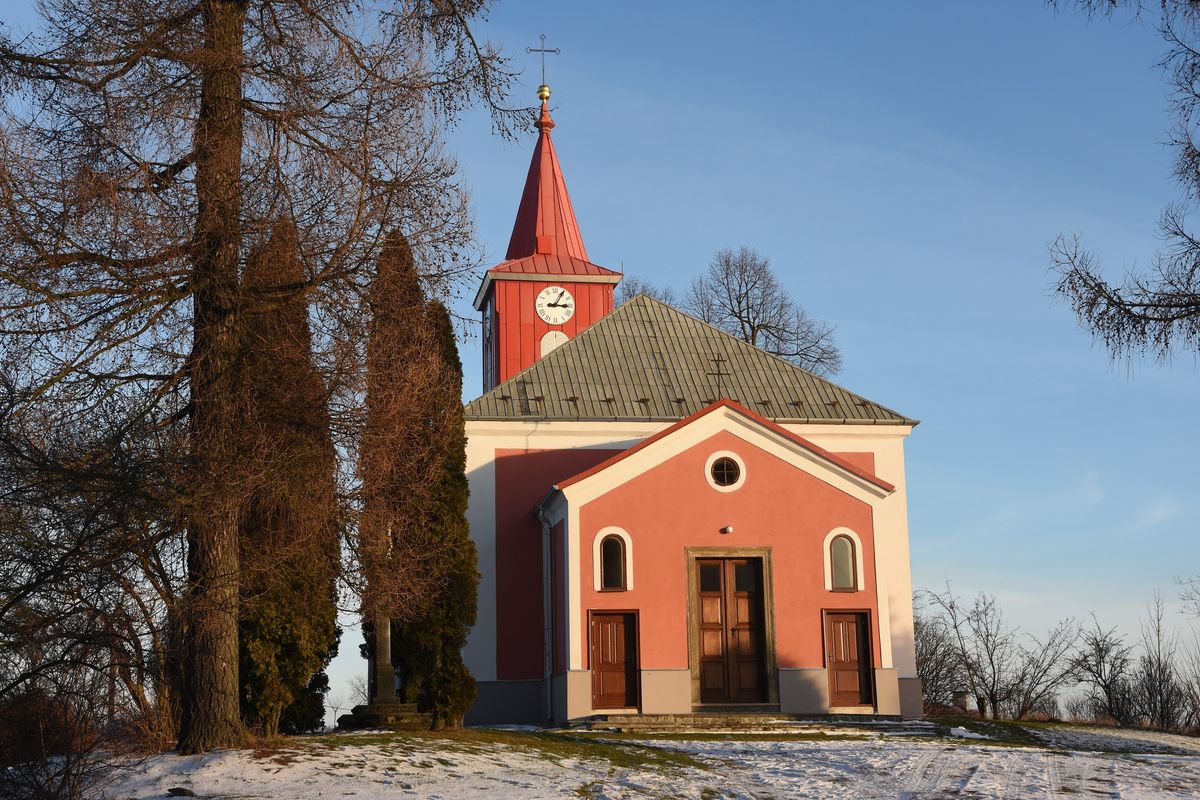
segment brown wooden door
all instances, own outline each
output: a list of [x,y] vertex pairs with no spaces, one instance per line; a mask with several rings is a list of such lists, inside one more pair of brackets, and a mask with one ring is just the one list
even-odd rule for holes
[[635,615],[626,613],[597,613],[592,615],[591,648],[591,664],[593,683],[593,708],[632,708],[637,706],[637,664]]
[[696,603],[701,703],[757,703],[767,700],[764,635],[762,560],[756,559],[700,559],[696,561],[698,594]]
[[872,703],[869,624],[865,613],[830,613],[826,614],[825,635],[827,667],[830,685],[830,706],[868,705]]

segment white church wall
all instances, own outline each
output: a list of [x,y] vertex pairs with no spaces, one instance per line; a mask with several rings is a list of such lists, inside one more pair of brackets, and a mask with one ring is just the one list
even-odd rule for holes
[[904,441],[913,429],[908,426],[877,426],[785,424],[785,428],[832,452],[870,452],[874,455],[876,475],[895,486],[895,492],[875,509],[875,536],[877,580],[880,586],[887,586],[887,615],[881,602],[881,635],[885,624],[889,632],[891,659],[880,666],[896,668],[901,681],[915,678],[916,672],[913,638],[912,586],[910,560],[906,484],[904,461]]

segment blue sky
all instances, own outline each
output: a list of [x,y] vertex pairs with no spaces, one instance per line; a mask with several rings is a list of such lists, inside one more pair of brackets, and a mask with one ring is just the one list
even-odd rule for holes
[[[1133,633],[1155,588],[1177,609],[1173,577],[1200,569],[1200,493],[1195,489],[1200,375],[1192,353],[1165,364],[1112,362],[1049,293],[1047,244],[1060,232],[1079,232],[1118,279],[1124,269],[1148,264],[1158,241],[1154,224],[1162,207],[1179,195],[1171,174],[1167,85],[1156,65],[1165,47],[1150,24],[1052,13],[1039,0],[897,3],[629,3],[508,2],[497,6],[479,33],[504,48],[525,71],[519,100],[532,104],[539,77],[537,58],[524,52],[542,32],[563,54],[548,58],[557,148],[591,259],[680,289],[724,246],[750,245],[769,257],[790,293],[815,316],[836,324],[845,364],[838,383],[922,421],[907,443],[911,549],[915,585],[996,593],[1012,621],[1037,632],[1058,617],[1096,615]],[[532,134],[512,143],[492,135],[486,114],[469,113],[450,139],[472,194],[481,245],[492,263],[503,257],[533,144]],[[347,631],[334,671],[335,695],[348,676],[362,672],[355,632]],[[462,343],[468,396],[480,389],[478,339]],[[28,22],[28,7],[4,11],[8,21]],[[472,285],[457,306],[468,314]]]
[[[748,244],[769,257],[792,295],[815,316],[835,323],[846,364],[838,383],[923,421],[907,442],[913,574],[918,586],[994,592],[1013,621],[1036,632],[1058,617],[1096,615],[1133,633],[1156,587],[1175,600],[1174,576],[1200,570],[1195,454],[1199,447],[1200,374],[1190,353],[1168,364],[1112,362],[1050,294],[1047,246],[1059,232],[1080,232],[1118,280],[1126,268],[1148,264],[1158,243],[1155,223],[1161,208],[1179,194],[1171,173],[1167,84],[1157,64],[1165,48],[1151,24],[1056,14],[1036,0],[994,2],[705,4],[701,3],[511,3],[498,6],[482,31],[525,65],[523,99],[531,103],[539,77],[537,57],[524,53],[542,31],[563,54],[547,57],[558,151],[589,253],[595,262],[682,288],[720,246]],[[481,242],[493,263],[503,258],[533,142],[532,135],[512,144],[492,136],[484,116],[467,116],[451,141],[472,192]],[[468,395],[480,386],[478,341],[463,343]]]

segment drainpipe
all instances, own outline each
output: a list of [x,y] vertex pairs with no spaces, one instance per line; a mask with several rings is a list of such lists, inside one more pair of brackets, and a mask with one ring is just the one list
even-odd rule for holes
[[543,540],[543,567],[544,659],[544,708],[548,720],[553,721],[552,657],[553,637],[553,606],[551,574],[552,565],[551,534],[551,527],[542,506],[540,504],[536,509],[535,513],[542,526]]

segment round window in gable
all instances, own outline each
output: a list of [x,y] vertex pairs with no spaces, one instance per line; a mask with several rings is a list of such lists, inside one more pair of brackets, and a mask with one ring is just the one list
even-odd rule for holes
[[710,486],[721,492],[729,492],[737,490],[744,484],[746,477],[746,468],[742,459],[736,454],[730,451],[718,451],[710,455],[705,466],[705,477]]
[[727,487],[736,484],[740,477],[741,473],[739,465],[732,458],[726,457],[721,457],[715,460],[711,468],[711,473],[713,480],[718,486]]

